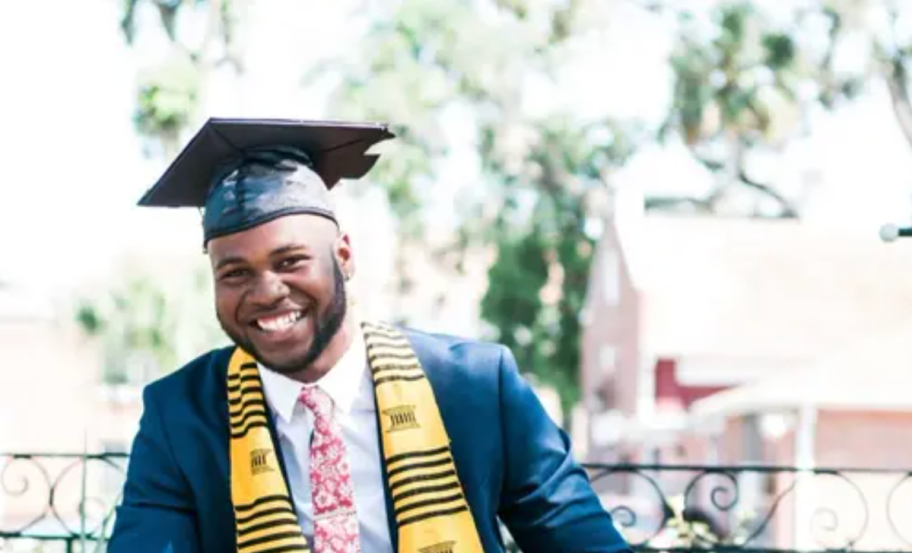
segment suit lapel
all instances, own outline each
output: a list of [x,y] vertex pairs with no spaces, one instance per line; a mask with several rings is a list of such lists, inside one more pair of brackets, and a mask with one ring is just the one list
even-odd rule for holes
[[222,524],[217,525],[224,534],[224,543],[230,544],[236,548],[236,523],[232,500],[231,479],[230,442],[230,424],[227,385],[228,366],[234,347],[226,347],[214,362],[213,370],[208,372],[206,379],[216,391],[216,410],[204,414],[217,435],[217,446],[214,457],[219,477],[219,491],[213,512],[219,513]]

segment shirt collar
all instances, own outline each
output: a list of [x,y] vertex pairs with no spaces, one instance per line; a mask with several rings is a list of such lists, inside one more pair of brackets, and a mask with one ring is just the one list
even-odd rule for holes
[[306,386],[317,386],[332,398],[335,409],[346,414],[351,411],[359,392],[367,366],[366,361],[366,351],[359,325],[354,325],[353,337],[348,349],[334,367],[316,383],[307,385],[259,365],[261,377],[267,401],[274,412],[286,423],[291,423],[302,390]]

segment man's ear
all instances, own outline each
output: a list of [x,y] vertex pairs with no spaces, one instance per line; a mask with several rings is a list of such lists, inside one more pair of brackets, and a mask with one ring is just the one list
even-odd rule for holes
[[340,268],[346,280],[350,280],[354,275],[355,269],[354,255],[350,237],[347,233],[341,232],[335,241],[333,251]]

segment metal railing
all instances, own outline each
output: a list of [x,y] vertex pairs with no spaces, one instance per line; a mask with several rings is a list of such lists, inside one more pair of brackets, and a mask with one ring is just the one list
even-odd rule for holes
[[[593,486],[630,544],[638,551],[786,552],[807,551],[912,552],[912,471],[856,468],[800,468],[783,466],[740,465],[734,466],[608,464],[585,464]],[[38,543],[42,551],[95,551],[93,543],[110,531],[110,523],[125,477],[127,454],[50,454],[38,453],[0,455],[0,551],[33,551],[23,544]]]
[[96,544],[109,534],[114,512],[126,476],[127,454],[94,454],[16,453],[12,454],[0,454],[0,551],[37,551],[48,553],[52,551],[81,552],[87,553],[99,549]]
[[684,465],[609,465],[589,464],[587,468],[590,478],[622,532],[634,548],[641,551],[735,551],[739,552],[844,551],[884,552],[912,551],[912,471],[861,468],[801,468],[786,466],[744,465],[730,466]]

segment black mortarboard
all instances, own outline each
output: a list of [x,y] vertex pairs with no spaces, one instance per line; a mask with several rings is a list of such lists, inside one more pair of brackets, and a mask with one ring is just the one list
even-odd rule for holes
[[340,179],[357,179],[363,177],[376,163],[378,156],[366,151],[379,142],[394,137],[385,124],[363,123],[250,119],[209,119],[167,169],[160,179],[139,201],[140,206],[203,208],[204,244],[213,238],[246,229],[282,216],[295,213],[310,213],[336,220],[327,194]]

